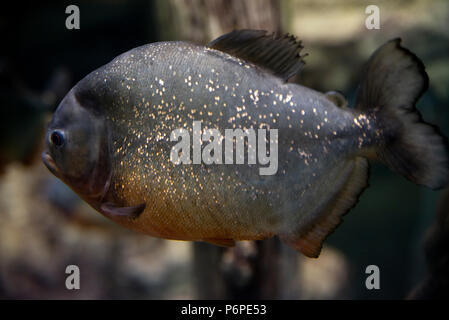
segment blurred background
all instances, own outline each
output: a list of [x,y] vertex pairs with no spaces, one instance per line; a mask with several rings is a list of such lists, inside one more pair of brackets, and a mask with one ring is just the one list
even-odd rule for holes
[[[4,46],[0,54],[0,299],[170,299],[223,298],[314,299],[394,299],[447,297],[449,266],[449,191],[433,191],[414,185],[380,165],[372,164],[370,186],[363,194],[357,206],[346,216],[341,226],[328,238],[319,259],[308,259],[274,239],[257,242],[242,242],[232,249],[219,248],[208,244],[161,240],[134,233],[110,222],[85,204],[46,169],[40,160],[45,126],[61,99],[74,84],[90,72],[127,50],[153,41],[184,40],[205,43],[233,29],[250,28],[292,33],[302,40],[308,54],[303,72],[294,80],[319,91],[340,90],[353,102],[363,63],[376,48],[391,38],[401,37],[404,45],[421,58],[430,77],[430,88],[417,104],[425,120],[439,126],[443,134],[449,136],[449,2],[442,0],[388,1],[276,0],[133,0],[88,0],[82,1],[40,1],[1,10],[0,32]],[[75,264],[81,269],[81,289],[70,291],[65,288],[66,265]],[[380,30],[368,30],[365,26],[365,7],[375,3],[380,9]],[[76,3],[80,10],[80,30],[69,30],[65,28],[66,6]],[[380,268],[380,290],[367,290],[365,268],[373,264]]]

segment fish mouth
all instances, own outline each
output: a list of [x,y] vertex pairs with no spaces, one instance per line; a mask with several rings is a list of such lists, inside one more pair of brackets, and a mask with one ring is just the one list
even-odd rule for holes
[[56,176],[58,176],[58,169],[53,159],[49,153],[45,151],[41,153],[41,158],[43,162],[50,172],[51,172]]
[[41,155],[42,161],[51,173],[75,190],[79,194],[85,196],[90,199],[98,200],[101,202],[105,197],[110,187],[112,171],[108,171],[102,175],[105,165],[98,165],[90,171],[85,176],[78,178],[68,177],[62,174],[58,168],[51,155],[45,150]]

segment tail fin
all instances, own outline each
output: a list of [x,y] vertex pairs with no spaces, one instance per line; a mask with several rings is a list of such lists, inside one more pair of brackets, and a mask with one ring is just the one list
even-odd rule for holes
[[422,94],[427,90],[429,81],[423,63],[410,51],[400,46],[400,39],[395,39],[388,42],[378,49],[371,57],[366,67],[363,79],[356,99],[356,108],[372,114],[376,121],[377,127],[383,131],[383,142],[376,148],[376,157],[391,169],[399,173],[416,184],[424,185],[434,189],[443,188],[449,181],[449,156],[447,139],[440,134],[437,128],[424,122],[415,105]]

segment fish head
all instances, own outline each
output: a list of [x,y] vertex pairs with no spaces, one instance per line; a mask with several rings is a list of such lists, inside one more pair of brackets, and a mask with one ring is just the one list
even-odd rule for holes
[[42,155],[42,160],[48,169],[77,193],[95,207],[99,206],[108,189],[111,176],[111,158],[109,150],[109,144],[107,123],[96,105],[95,96],[79,89],[75,86],[64,98],[55,112],[46,132],[46,147]]

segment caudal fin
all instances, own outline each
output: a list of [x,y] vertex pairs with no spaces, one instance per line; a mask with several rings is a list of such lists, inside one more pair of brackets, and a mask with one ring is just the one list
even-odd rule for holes
[[434,189],[443,188],[449,181],[449,156],[447,139],[442,136],[436,127],[424,122],[415,105],[422,94],[427,90],[429,81],[423,63],[412,52],[400,46],[400,39],[395,39],[388,42],[378,49],[371,57],[366,67],[363,79],[359,89],[356,102],[356,108],[370,114],[376,121],[376,127],[382,131],[383,140],[375,150],[376,156],[379,160],[414,183],[427,186]]

